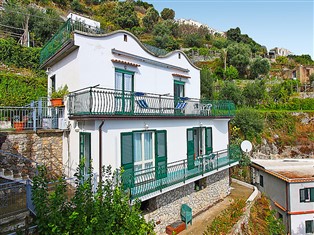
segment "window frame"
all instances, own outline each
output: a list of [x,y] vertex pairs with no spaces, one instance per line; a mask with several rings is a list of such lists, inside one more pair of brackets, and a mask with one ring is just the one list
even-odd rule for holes
[[259,183],[261,187],[264,187],[264,179],[263,175],[260,175],[259,179]]
[[309,187],[311,188],[303,188],[299,190],[300,200],[300,202],[305,203],[314,202],[314,187]]
[[305,232],[306,234],[310,234],[314,233],[314,220],[306,220],[305,223]]

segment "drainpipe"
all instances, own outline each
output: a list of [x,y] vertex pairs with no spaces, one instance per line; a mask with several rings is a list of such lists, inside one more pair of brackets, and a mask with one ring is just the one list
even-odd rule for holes
[[99,128],[99,183],[101,183],[102,179],[102,128],[103,126],[105,121],[103,120],[100,125]]
[[290,183],[286,182],[286,221],[287,233],[290,234],[290,228],[289,224],[290,224],[289,205],[289,184]]

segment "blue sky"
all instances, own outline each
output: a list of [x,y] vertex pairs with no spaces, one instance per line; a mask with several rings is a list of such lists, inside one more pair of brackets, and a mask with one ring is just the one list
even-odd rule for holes
[[266,0],[262,1],[258,0],[200,0],[193,1],[189,0],[148,0],[159,12],[164,8],[170,8],[174,10],[176,14],[176,19],[180,18],[191,19],[198,21],[220,31],[226,31],[231,28],[240,27],[242,34],[247,34],[256,41],[261,44],[266,46],[268,50],[275,47],[282,47],[288,49],[297,55],[306,54],[310,54],[314,60],[314,0]]

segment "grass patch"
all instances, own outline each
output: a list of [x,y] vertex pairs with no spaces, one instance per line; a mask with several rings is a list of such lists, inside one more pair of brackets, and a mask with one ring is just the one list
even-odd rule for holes
[[243,214],[244,212],[244,208],[246,204],[244,199],[236,199],[229,207],[221,212],[221,214],[216,217],[213,221],[211,225],[207,227],[203,234],[205,235],[216,234],[227,234],[237,222]]

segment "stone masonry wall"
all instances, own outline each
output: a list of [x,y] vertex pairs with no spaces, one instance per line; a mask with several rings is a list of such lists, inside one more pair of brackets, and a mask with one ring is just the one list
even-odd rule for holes
[[194,182],[173,190],[160,195],[155,198],[151,200],[150,204],[154,204],[152,207],[158,208],[157,209],[145,215],[145,220],[154,220],[156,224],[155,231],[159,234],[165,234],[165,227],[176,221],[181,220],[180,215],[180,209],[182,204],[188,204],[192,209],[193,216],[201,212],[214,204],[225,197],[229,194],[229,171],[228,169],[209,176],[206,179],[207,187],[201,190],[197,191],[194,190],[195,184]]
[[[46,165],[51,176],[59,176],[62,172],[62,138],[63,132],[58,130],[45,130],[35,133],[32,131],[10,132],[0,132],[0,150],[14,154],[22,155],[24,157],[32,160],[40,164],[44,164]],[[0,166],[5,169],[9,169],[15,166],[11,166],[9,161],[7,161],[7,166]]]

